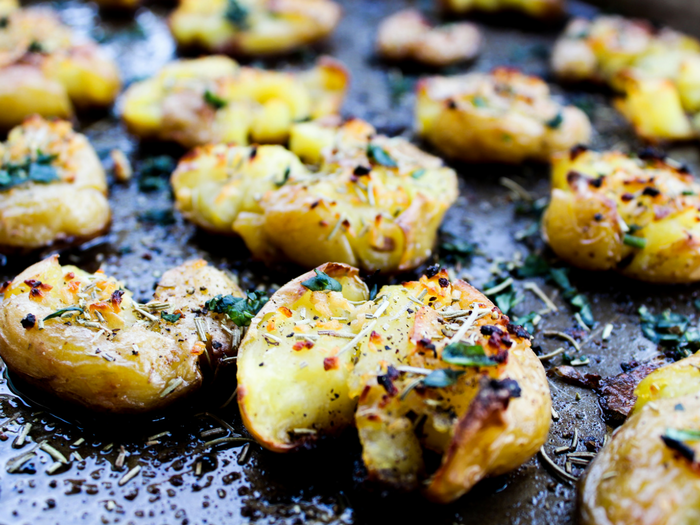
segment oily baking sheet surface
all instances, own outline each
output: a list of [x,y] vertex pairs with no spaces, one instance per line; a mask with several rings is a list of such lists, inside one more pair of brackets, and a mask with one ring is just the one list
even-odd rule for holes
[[[225,426],[209,413],[231,425],[236,433],[245,434],[234,403],[222,408],[236,384],[231,369],[218,378],[217,385],[171,412],[148,418],[99,418],[76,412],[18,384],[4,371],[0,380],[0,424],[6,427],[0,438],[0,524],[99,523],[169,524],[182,523],[349,523],[368,524],[392,522],[443,524],[550,524],[575,522],[575,487],[555,478],[536,457],[511,474],[482,482],[466,496],[448,506],[431,505],[418,497],[387,494],[363,484],[359,448],[353,433],[311,451],[285,456],[262,451],[259,447],[206,448],[201,432]],[[100,268],[126,282],[137,298],[147,301],[161,273],[192,257],[202,257],[238,276],[243,287],[273,289],[299,273],[300,269],[283,265],[272,269],[249,261],[249,253],[238,239],[209,237],[169,212],[173,206],[168,189],[144,193],[135,180],[128,184],[111,183],[112,233],[80,248],[61,250],[62,262],[76,264],[90,270]],[[368,119],[382,132],[412,137],[412,87],[421,69],[400,69],[375,59],[372,48],[377,25],[384,16],[410,5],[431,11],[432,1],[342,0],[346,15],[328,45],[278,61],[260,61],[253,64],[292,69],[309,67],[320,52],[341,58],[352,72],[352,88],[343,114]],[[492,266],[543,248],[540,240],[516,241],[516,234],[532,226],[533,217],[517,213],[518,203],[499,182],[500,176],[515,180],[537,197],[548,195],[547,167],[534,165],[519,167],[455,165],[460,175],[461,198],[446,217],[442,239],[476,242],[478,253],[468,261],[448,263],[458,277],[467,277],[478,287],[489,281]],[[614,276],[572,271],[571,282],[589,297],[598,326],[583,337],[582,351],[592,362],[580,371],[609,376],[620,372],[620,363],[650,358],[657,348],[642,336],[636,311],[641,304],[658,314],[666,308],[697,318],[691,305],[700,287],[654,287]],[[168,6],[150,3],[133,17],[117,18],[78,1],[55,3],[69,24],[103,42],[118,60],[126,83],[148,76],[173,57],[176,49],[163,20]],[[549,78],[546,58],[562,25],[542,26],[517,18],[478,18],[485,34],[484,54],[474,63],[449,68],[449,74],[509,65]],[[607,432],[595,393],[551,379],[552,393],[559,420],[554,421],[546,448],[552,457],[554,448],[570,443],[575,431],[581,437],[579,450],[585,450],[585,441],[601,443]],[[597,131],[594,140],[595,147],[640,147],[621,118],[611,109],[605,90],[553,87],[557,96],[589,112]],[[89,136],[107,167],[110,149],[119,148],[129,155],[138,171],[144,160],[159,154],[178,158],[183,152],[172,146],[137,144],[112,114],[82,116],[80,129]],[[567,343],[541,337],[542,330],[564,330],[576,327],[572,311],[545,280],[535,278],[561,309],[544,317],[534,341],[545,353]],[[19,473],[9,474],[5,465],[43,438],[67,456],[75,449],[83,459],[47,475],[53,460],[42,450]],[[0,258],[0,278],[5,281],[52,250],[29,257]],[[543,307],[531,293],[522,291],[523,279],[515,283],[526,299],[514,309],[520,315]],[[693,145],[672,149],[673,156],[697,167],[697,150]],[[27,446],[12,447],[21,427],[31,422]],[[608,321],[614,323],[613,336],[605,343],[600,334]],[[591,15],[595,10],[575,2],[572,11]],[[125,484],[123,476],[139,465],[141,469]],[[432,262],[451,260],[443,249]],[[394,278],[412,279],[418,272]],[[547,367],[562,363],[557,357]]]

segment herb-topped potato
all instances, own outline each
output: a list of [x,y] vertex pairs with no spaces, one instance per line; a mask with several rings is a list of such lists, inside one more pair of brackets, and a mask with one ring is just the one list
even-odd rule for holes
[[649,525],[690,524],[700,521],[700,372],[700,358],[697,354],[654,371],[641,382],[635,391],[638,398],[633,413],[627,421],[613,436],[612,440],[596,457],[587,471],[580,495],[581,525]]
[[179,6],[170,17],[170,28],[180,46],[202,48],[212,52],[251,56],[287,53],[323,39],[332,33],[341,18],[341,6],[330,0],[180,0]]
[[[245,426],[264,447],[281,452],[309,446],[323,436],[336,434],[354,423],[358,429],[369,478],[394,488],[411,490],[422,487],[428,498],[446,504],[470,490],[482,478],[510,471],[533,456],[548,436],[551,402],[543,367],[530,348],[529,336],[523,328],[513,325],[487,298],[464,281],[450,282],[447,272],[432,266],[420,281],[382,287],[371,301],[367,286],[359,279],[357,268],[330,262],[284,285],[254,319],[238,353],[238,401]],[[443,456],[436,472],[427,472],[423,459],[423,448]]]
[[9,128],[22,122],[24,118],[33,114],[66,118],[73,114],[73,105],[81,108],[106,107],[112,103],[120,90],[120,79],[115,63],[104,55],[94,42],[76,37],[71,29],[61,23],[54,11],[43,8],[29,8],[12,11],[3,17],[0,28],[0,127]]
[[106,196],[107,192],[106,176],[98,157],[85,136],[75,132],[68,121],[48,121],[35,115],[29,118],[21,125],[11,131],[6,142],[0,144],[0,252],[25,251],[49,245],[56,241],[86,240],[104,232],[109,226],[111,214]]
[[466,13],[474,11],[492,12],[509,11],[519,11],[536,18],[548,19],[561,17],[564,13],[566,0],[439,0],[439,2],[445,10],[454,13]]
[[691,139],[698,136],[700,125],[700,41],[667,28],[656,29],[647,21],[626,19],[618,16],[599,16],[593,20],[573,19],[553,49],[552,66],[556,75],[563,80],[605,82],[624,95],[615,102],[617,107],[633,125],[638,135],[650,141]]
[[551,201],[543,219],[543,234],[558,256],[572,265],[591,270],[616,270],[627,276],[645,281],[663,283],[685,283],[700,280],[700,187],[685,167],[649,151],[633,156],[613,151],[602,153],[575,147],[570,153],[558,155],[553,164]]
[[525,75],[513,69],[499,68],[489,74],[477,73],[448,77],[431,77],[419,81],[415,111],[417,132],[443,153],[458,160],[519,163],[526,160],[549,161],[552,154],[589,141],[592,127],[585,114],[577,107],[563,106],[552,99],[547,84],[537,77]]
[[[454,171],[444,166],[441,160],[423,152],[403,139],[378,135],[372,126],[362,120],[352,120],[338,127],[315,122],[297,124],[292,128],[289,151],[280,146],[251,147],[218,145],[196,149],[181,161],[172,178],[177,207],[191,220],[204,228],[220,233],[235,233],[241,236],[255,257],[268,261],[287,260],[311,268],[329,260],[336,260],[371,270],[395,271],[415,268],[428,258],[432,252],[438,228],[446,211],[457,198],[457,180]],[[307,168],[299,159],[318,165],[315,169]]]
[[231,333],[241,334],[231,319],[223,314],[227,310],[216,307],[226,297],[229,304],[246,300],[243,293],[225,274],[201,261],[190,262],[166,272],[162,277],[151,302],[144,304],[137,303],[119,281],[100,272],[90,274],[71,266],[61,266],[56,255],[30,267],[2,288],[4,295],[0,308],[0,355],[12,373],[34,385],[63,399],[99,411],[134,413],[160,408],[197,389],[203,381],[199,363],[203,357],[213,366],[233,353]]
[[175,61],[167,65],[153,78],[133,84],[125,93],[122,116],[130,131],[139,137],[178,142],[187,148],[205,144],[234,142],[240,145],[248,144],[249,140],[256,143],[286,143],[293,122],[336,114],[342,104],[350,77],[342,64],[328,57],[322,57],[314,69],[301,73],[285,73],[240,66],[230,58],[222,56],[211,56],[199,59]]
[[376,46],[378,52],[383,58],[396,61],[411,60],[436,67],[441,67],[468,60],[474,59],[480,50],[481,42],[481,35],[476,25],[467,22],[448,24],[433,28],[417,9],[406,9],[394,14],[382,21],[378,31]]

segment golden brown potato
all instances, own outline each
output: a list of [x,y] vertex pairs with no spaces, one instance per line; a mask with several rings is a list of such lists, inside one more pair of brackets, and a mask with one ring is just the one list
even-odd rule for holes
[[488,161],[518,163],[528,160],[548,162],[552,154],[589,141],[592,127],[585,114],[576,107],[560,105],[551,98],[548,85],[537,77],[525,75],[513,69],[499,68],[488,74],[478,73],[449,77],[431,77],[419,81],[415,111],[417,132],[447,156],[466,161]]
[[[355,421],[363,449],[363,459],[370,478],[394,488],[412,490],[422,486],[426,497],[445,504],[459,497],[485,477],[511,471],[535,454],[548,435],[551,401],[543,367],[530,348],[528,332],[511,324],[486,297],[463,281],[450,282],[446,271],[431,270],[418,281],[382,287],[373,301],[354,267],[329,262],[283,286],[256,316],[238,351],[238,400],[245,426],[265,448],[281,452],[311,445],[322,436],[338,433]],[[442,456],[441,466],[432,474],[425,471],[422,449],[431,449]]]
[[556,44],[552,54],[552,66],[556,75],[563,80],[605,82],[621,93],[622,97],[616,100],[616,107],[633,125],[638,135],[648,141],[683,140],[697,137],[700,119],[700,41],[667,28],[657,30],[647,21],[627,19],[617,16],[600,16],[593,20],[573,19]]
[[700,467],[696,459],[700,453],[700,357],[695,355],[656,370],[640,383],[635,393],[639,396],[633,414],[614,435],[610,444],[599,453],[587,471],[580,495],[581,525],[690,525],[700,521]]
[[[249,147],[217,145],[197,149],[182,160],[172,178],[177,207],[186,217],[202,227],[220,233],[235,233],[241,236],[255,257],[268,261],[287,260],[311,268],[328,260],[336,260],[371,270],[394,271],[415,268],[430,256],[442,218],[458,195],[456,174],[437,158],[423,152],[403,139],[376,135],[374,128],[364,121],[353,120],[339,127],[314,122],[298,124],[292,128],[289,151],[280,146]],[[320,165],[316,171],[305,167],[298,158]]]
[[3,110],[0,114],[0,127],[6,129],[18,124],[31,114],[66,118],[72,115],[74,107],[107,107],[114,101],[120,89],[119,75],[115,63],[103,55],[97,44],[91,41],[79,40],[74,36],[71,29],[63,25],[52,10],[43,8],[28,8],[13,11],[6,15],[0,29],[0,106]]
[[700,280],[700,227],[698,207],[700,203],[700,187],[686,169],[678,164],[654,155],[631,156],[618,152],[596,152],[575,148],[571,153],[558,155],[553,162],[551,202],[543,218],[543,235],[557,255],[572,265],[591,270],[616,270],[627,276],[645,281],[663,283],[685,283]]
[[445,10],[455,13],[465,13],[475,11],[493,12],[504,11],[520,11],[532,17],[548,19],[553,18],[558,18],[564,14],[566,4],[565,0],[438,0]]
[[104,232],[110,225],[110,209],[106,198],[107,190],[106,176],[98,157],[85,136],[74,131],[68,121],[47,121],[35,115],[10,132],[7,142],[0,144],[0,252],[25,251],[49,245],[56,241],[86,240]]
[[478,55],[481,44],[481,35],[476,25],[469,23],[454,23],[433,28],[417,9],[405,9],[383,20],[378,31],[376,46],[378,54],[387,59],[396,61],[411,60],[436,67],[448,66],[455,63],[474,59]]
[[153,78],[133,84],[125,93],[122,111],[122,116],[129,130],[139,137],[178,142],[186,147],[210,144],[234,142],[240,145],[248,144],[249,140],[256,143],[286,143],[291,125],[296,121],[336,114],[341,106],[348,86],[349,76],[343,64],[323,56],[312,70],[297,74],[277,72],[239,66],[235,61],[222,55],[190,60],[178,60],[167,65]]
[[251,56],[287,53],[325,38],[333,32],[341,17],[341,6],[330,0],[180,0],[179,6],[170,17],[170,27],[175,38],[181,46],[203,48],[211,52]]
[[[64,400],[76,403],[97,411],[128,413],[143,412],[163,407],[199,388],[203,379],[198,362],[205,352],[212,361],[232,353],[230,332],[235,326],[222,315],[203,310],[205,302],[218,294],[244,296],[239,288],[224,274],[200,260],[187,263],[165,273],[156,289],[153,301],[143,305],[136,303],[120,282],[99,272],[90,274],[71,266],[61,266],[56,255],[30,267],[3,287],[4,297],[0,306],[0,355],[12,373]],[[207,341],[201,341],[196,324],[201,322]]]
[[19,8],[19,2],[16,0],[0,0],[0,15],[6,15],[11,12]]

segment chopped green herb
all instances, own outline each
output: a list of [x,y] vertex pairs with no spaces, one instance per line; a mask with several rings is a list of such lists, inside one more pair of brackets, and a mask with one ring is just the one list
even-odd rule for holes
[[660,315],[652,315],[646,306],[642,306],[638,310],[640,317],[642,331],[645,337],[655,343],[664,346],[673,352],[676,358],[688,357],[692,352],[700,347],[700,332],[695,328],[690,327],[689,317],[666,310]]
[[637,237],[629,234],[625,234],[623,239],[623,243],[629,246],[640,249],[644,249],[646,247],[647,241],[645,238]]
[[447,260],[455,260],[463,263],[477,253],[477,245],[473,243],[455,237],[447,234],[447,239],[440,244],[440,251],[444,253],[443,257]]
[[175,160],[168,156],[164,155],[146,159],[139,168],[139,175],[140,173],[138,184],[139,190],[146,192],[159,191],[169,188],[169,184],[168,179],[175,168]]
[[161,318],[168,322],[173,324],[177,322],[182,316],[183,315],[179,313],[169,314],[165,312],[161,312]]
[[558,129],[561,125],[563,122],[563,116],[561,112],[558,112],[556,116],[549,120],[545,123],[546,126],[552,129]]
[[442,354],[442,360],[450,364],[468,367],[481,367],[496,366],[498,363],[490,357],[486,355],[485,351],[481,345],[468,345],[462,342],[456,342],[445,347]]
[[218,295],[206,303],[208,309],[216,313],[225,313],[237,326],[248,326],[257,313],[266,303],[268,299],[262,292],[249,292],[244,298],[227,295],[226,296]]
[[284,173],[281,181],[275,182],[276,187],[281,187],[285,185],[288,181],[290,176],[291,171],[291,167],[287,167]]
[[415,179],[420,179],[424,174],[425,176],[426,170],[423,168],[421,168],[416,170],[411,173],[411,177]]
[[527,332],[531,333],[531,334],[535,331],[534,320],[539,316],[538,312],[533,311],[526,315],[514,318],[514,322],[519,325],[523,326]]
[[684,442],[691,441],[700,441],[700,430],[688,429],[679,429],[667,428],[665,434],[668,437],[675,440]]
[[57,170],[51,164],[58,156],[45,154],[39,151],[35,160],[28,159],[21,163],[5,163],[0,168],[0,191],[6,191],[13,187],[26,183],[33,182],[42,184],[46,184],[60,180]]
[[496,305],[501,311],[504,315],[508,315],[514,306],[515,306],[523,300],[522,295],[517,295],[515,291],[510,291],[495,296],[494,301]]
[[444,369],[439,369],[432,372],[424,378],[423,378],[421,382],[423,386],[431,388],[443,388],[451,386],[456,383],[457,379],[465,372],[460,370]]
[[487,101],[482,97],[480,96],[476,96],[472,99],[472,103],[475,107],[484,108],[488,107]]
[[391,106],[397,106],[405,95],[413,90],[413,88],[415,81],[403,75],[401,71],[397,69],[389,70],[387,77]]
[[693,196],[697,195],[695,191],[689,190],[684,190],[682,193],[682,195],[687,196]]
[[141,213],[136,217],[140,222],[161,225],[171,225],[176,222],[173,210],[169,208],[163,209],[151,209]]
[[30,53],[43,53],[44,51],[43,47],[41,43],[37,41],[32,41],[26,50]]
[[0,18],[0,29],[4,29],[4,28],[8,27],[9,23],[9,18],[10,17],[4,16]]
[[216,110],[223,108],[227,106],[228,102],[211,91],[207,89],[204,94],[204,99],[206,103]]
[[76,306],[72,306],[70,307],[62,308],[50,314],[42,320],[45,321],[55,318],[59,317],[68,312],[75,312],[84,313],[84,309]]
[[381,147],[377,145],[370,143],[367,147],[367,154],[369,159],[377,164],[387,167],[394,168],[398,167],[397,162]]
[[327,275],[326,273],[317,269],[314,269],[316,276],[302,282],[302,286],[312,291],[333,291],[338,292],[342,291],[342,285],[336,280]]
[[524,261],[522,266],[518,268],[517,273],[518,277],[523,278],[528,278],[546,275],[550,269],[549,265],[541,256],[534,254],[529,254]]
[[226,11],[224,17],[230,22],[239,30],[243,30],[248,28],[248,23],[249,11],[246,7],[242,6],[238,0],[228,0]]
[[509,143],[513,141],[513,137],[509,134],[505,133],[503,133],[501,139],[504,142]]

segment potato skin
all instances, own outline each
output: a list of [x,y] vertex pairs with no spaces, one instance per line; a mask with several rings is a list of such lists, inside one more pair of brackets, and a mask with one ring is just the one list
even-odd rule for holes
[[539,18],[548,19],[561,17],[565,11],[565,0],[439,0],[445,10],[455,13],[465,13],[473,11],[495,12],[507,10],[508,11],[520,11],[535,18]]
[[[74,106],[82,108],[107,107],[114,101],[121,87],[118,70],[115,63],[103,55],[97,44],[91,41],[77,43],[69,28],[61,23],[56,13],[47,8],[28,8],[11,11],[7,15],[8,22],[0,31],[0,104],[4,109],[0,117],[0,127],[7,129],[20,123],[31,114],[64,118],[72,116]],[[41,53],[32,49],[37,45],[41,47]]]
[[540,78],[525,75],[513,69],[499,68],[489,74],[475,73],[451,77],[429,77],[418,83],[415,109],[416,131],[447,156],[464,161],[518,163],[528,160],[548,162],[554,152],[567,150],[577,144],[586,144],[590,139],[591,125],[585,114],[574,106],[563,107],[551,99],[548,86]]
[[[636,158],[615,151],[607,152],[583,151],[579,148],[554,157],[552,174],[552,195],[550,204],[543,218],[543,235],[557,255],[572,265],[591,270],[616,270],[626,276],[650,282],[665,283],[688,283],[700,279],[700,225],[698,218],[700,187],[683,167],[661,158]],[[642,249],[625,243],[625,229],[631,229],[630,234],[646,243]]]
[[44,154],[57,156],[51,164],[56,170],[60,180],[46,184],[30,182],[15,186],[0,192],[0,252],[26,251],[49,245],[56,241],[82,240],[91,238],[103,232],[109,227],[111,215],[106,196],[107,192],[106,175],[97,155],[85,136],[74,131],[68,121],[49,121],[37,116],[28,118],[22,125],[11,130],[7,142],[0,144],[0,155],[6,162],[21,163],[28,158],[34,158],[39,150]]
[[[244,146],[250,141],[261,144],[286,143],[293,122],[335,114],[340,110],[347,88],[350,75],[341,63],[328,57],[321,57],[314,68],[305,72],[292,74],[239,66],[236,62],[226,56],[211,56],[197,59],[175,61],[167,65],[154,77],[132,85],[125,92],[122,108],[122,117],[130,132],[142,138],[177,142],[189,148],[201,145],[233,142]],[[208,96],[217,101],[214,105],[206,100]]]
[[[551,401],[544,369],[530,348],[528,334],[510,323],[487,298],[463,281],[450,282],[445,271],[422,277],[419,281],[383,287],[370,302],[366,286],[358,278],[356,268],[331,262],[317,268],[343,283],[342,292],[310,291],[300,284],[316,274],[310,271],[281,288],[253,321],[238,353],[238,400],[245,425],[262,445],[280,453],[308,446],[324,435],[332,435],[353,424],[353,416],[363,448],[363,459],[370,478],[395,489],[414,490],[423,484],[425,496],[437,502],[449,503],[471,489],[480,479],[512,470],[534,455],[548,435]],[[475,322],[466,327],[463,338],[483,346],[487,355],[500,356],[496,366],[465,368],[455,384],[441,389],[416,386],[416,371],[452,368],[440,358],[447,342],[441,331],[446,326],[438,309],[450,311],[470,310]],[[441,466],[427,480],[422,455],[423,446],[443,455]],[[417,431],[409,413],[425,422]],[[504,392],[506,383],[513,390]]]
[[[206,300],[218,294],[243,295],[239,288],[224,274],[201,261],[193,261],[166,272],[155,292],[155,300],[169,303],[168,313],[181,312],[181,317],[173,324],[159,317],[150,325],[136,312],[130,292],[123,290],[119,282],[99,272],[92,275],[70,266],[61,266],[56,255],[28,268],[4,288],[4,296],[0,309],[0,355],[12,373],[65,401],[81,405],[96,411],[119,413],[141,413],[161,408],[198,389],[202,381],[198,360],[207,347],[197,336],[194,320]],[[92,287],[98,298],[83,305],[84,310],[91,312],[91,322],[105,327],[105,331],[84,324],[79,317],[46,319],[41,330],[39,320],[62,308],[82,304],[78,295],[91,283],[98,283]],[[231,338],[220,327],[231,323],[220,314],[206,313],[205,317],[213,346],[220,348],[223,354],[231,354]],[[25,327],[28,313],[37,319],[33,326]],[[100,311],[104,322],[96,315]]]
[[170,15],[169,23],[173,35],[180,46],[202,48],[215,53],[225,53],[237,56],[254,56],[284,54],[323,39],[330,35],[339,22],[342,12],[339,5],[329,0],[264,0],[238,1],[245,19],[239,26],[227,19],[227,0],[180,0],[179,7]]

